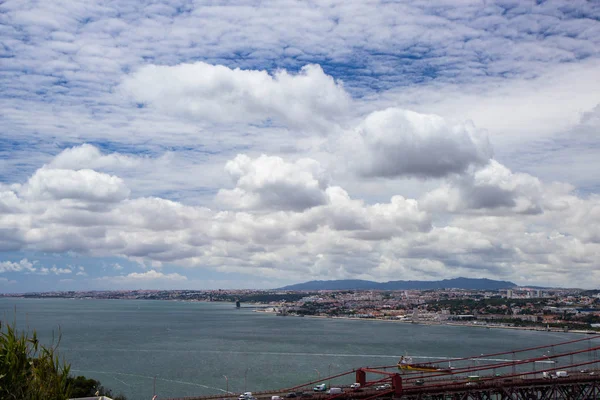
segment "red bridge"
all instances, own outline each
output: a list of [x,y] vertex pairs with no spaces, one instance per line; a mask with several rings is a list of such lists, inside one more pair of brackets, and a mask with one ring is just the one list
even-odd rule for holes
[[[377,400],[387,398],[403,399],[462,400],[476,399],[481,400],[583,400],[600,399],[600,361],[599,357],[600,343],[595,342],[597,335],[549,345],[469,357],[436,360],[418,364],[410,362],[394,365],[361,368],[283,389],[277,389],[252,394],[259,400],[271,400],[272,396],[279,396],[283,398],[311,398],[315,400],[352,399]],[[236,400],[239,394],[227,393],[213,396],[185,397],[184,400],[198,400],[213,399]],[[313,385],[331,382],[346,381],[330,392],[313,392]],[[358,389],[349,387],[353,383],[361,384]]]

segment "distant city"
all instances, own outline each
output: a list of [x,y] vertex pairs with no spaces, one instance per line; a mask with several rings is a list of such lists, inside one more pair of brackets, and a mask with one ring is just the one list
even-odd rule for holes
[[328,290],[302,291],[282,289],[268,290],[143,290],[42,292],[19,294],[0,294],[0,297],[90,299],[129,299],[216,302],[231,302],[232,306],[253,308],[259,312],[267,312],[282,316],[365,319],[426,324],[466,325],[476,327],[600,333],[600,290],[562,289],[545,289],[516,287],[511,289],[489,290],[449,289],[409,290]]

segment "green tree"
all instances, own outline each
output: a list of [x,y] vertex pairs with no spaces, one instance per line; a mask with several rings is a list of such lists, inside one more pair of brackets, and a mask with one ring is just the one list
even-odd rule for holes
[[114,397],[111,390],[103,387],[99,381],[87,378],[84,376],[68,377],[71,392],[70,396],[73,398],[103,396],[111,398],[114,400],[126,400],[125,396],[121,394]]

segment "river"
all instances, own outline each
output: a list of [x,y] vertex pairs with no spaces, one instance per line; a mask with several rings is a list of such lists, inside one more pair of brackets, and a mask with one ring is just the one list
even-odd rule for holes
[[16,319],[20,328],[35,329],[44,344],[60,331],[62,337],[59,351],[71,365],[73,374],[82,375],[99,380],[116,394],[123,393],[130,400],[150,400],[156,384],[156,392],[161,398],[223,393],[229,391],[254,391],[291,386],[324,376],[364,366],[394,365],[405,354],[415,357],[462,357],[561,342],[581,337],[577,334],[477,328],[454,326],[431,326],[379,321],[286,317],[256,312],[249,308],[237,309],[230,303],[205,303],[139,300],[91,300],[1,298],[0,303],[0,319],[7,322]]

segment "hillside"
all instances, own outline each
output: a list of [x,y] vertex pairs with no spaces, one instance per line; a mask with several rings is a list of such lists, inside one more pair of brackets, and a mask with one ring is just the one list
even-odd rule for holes
[[343,280],[313,281],[285,286],[280,289],[287,290],[298,290],[302,291],[319,290],[424,290],[450,288],[476,290],[494,290],[512,288],[517,286],[516,284],[508,281],[500,281],[488,279],[466,278],[460,277],[452,279],[446,279],[438,281],[401,281],[378,282],[363,280]]

